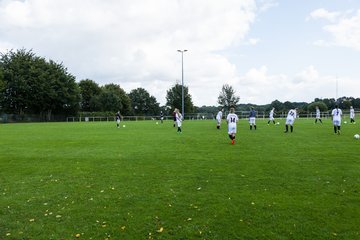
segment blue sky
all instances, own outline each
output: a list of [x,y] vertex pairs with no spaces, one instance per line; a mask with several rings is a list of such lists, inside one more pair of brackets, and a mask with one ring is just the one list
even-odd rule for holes
[[310,65],[316,65],[318,71],[342,75],[359,76],[360,68],[356,66],[359,60],[359,52],[351,48],[335,47],[320,47],[313,44],[316,41],[322,39],[327,41],[331,41],[332,36],[328,33],[322,30],[323,26],[328,23],[326,20],[307,20],[311,12],[317,9],[326,9],[329,11],[337,11],[344,12],[352,10],[360,9],[360,1],[346,0],[314,1],[309,0],[303,1],[287,0],[277,1],[277,5],[265,12],[260,14],[252,26],[248,35],[257,38],[261,38],[260,43],[253,47],[243,46],[236,50],[240,53],[244,53],[247,57],[245,61],[234,60],[240,64],[245,64],[245,68],[249,68],[258,64],[266,64],[274,73],[279,72],[283,72],[289,74],[300,70]]
[[138,87],[146,88],[161,104],[165,104],[166,91],[181,80],[181,56],[176,49],[189,49],[184,55],[184,79],[196,106],[217,105],[217,99],[223,84],[229,84],[234,87],[241,103],[267,104],[276,99],[283,101],[302,101],[311,102],[317,97],[328,98],[336,96],[336,81],[338,81],[338,97],[345,96],[359,97],[360,81],[360,54],[360,1],[350,0],[306,0],[302,1],[290,0],[179,0],[91,0],[0,0],[0,52],[21,48],[31,49],[38,55],[63,63],[78,80],[91,79],[101,85],[112,83],[118,84],[128,92]]

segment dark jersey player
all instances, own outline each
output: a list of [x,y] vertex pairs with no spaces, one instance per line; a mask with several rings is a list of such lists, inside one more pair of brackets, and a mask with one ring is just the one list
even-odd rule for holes
[[253,126],[255,131],[256,129],[256,112],[252,106],[249,114],[249,118],[250,130],[252,130]]
[[163,122],[164,116],[162,110],[160,113],[160,118],[162,124]]
[[117,128],[121,128],[120,127],[121,116],[119,110],[116,114],[115,119],[116,117]]

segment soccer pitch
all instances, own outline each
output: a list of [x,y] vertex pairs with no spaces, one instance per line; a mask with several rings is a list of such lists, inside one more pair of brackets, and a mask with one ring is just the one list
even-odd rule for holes
[[247,121],[239,120],[235,146],[231,145],[224,121],[221,130],[217,130],[215,121],[183,121],[183,134],[177,134],[172,121],[157,124],[153,121],[121,122],[127,126],[117,129],[115,122],[0,124],[0,239],[232,239],[360,239],[360,141],[353,138],[354,133],[360,133],[360,125],[343,124],[341,135],[334,135],[331,120],[323,120],[324,124],[313,124],[314,120],[296,119],[293,133],[283,133],[285,120],[279,120],[280,125],[267,125],[267,121],[257,120],[258,130],[250,131]]

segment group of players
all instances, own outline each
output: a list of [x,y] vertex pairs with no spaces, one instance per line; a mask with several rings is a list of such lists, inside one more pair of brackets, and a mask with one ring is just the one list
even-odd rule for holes
[[[230,111],[226,118],[228,126],[228,134],[232,144],[235,144],[235,137],[237,130],[237,123],[239,119],[235,112],[235,108],[230,108]],[[336,105],[331,114],[334,128],[334,134],[340,134],[341,124],[342,110]],[[290,132],[293,132],[295,119],[298,117],[297,112],[297,108],[293,109],[290,109],[287,115],[285,124],[285,128],[284,132],[287,133],[289,132],[289,125],[290,127]],[[174,127],[177,126],[177,132],[179,133],[183,132],[181,131],[183,117],[179,110],[176,107],[173,113]],[[250,130],[256,130],[256,112],[252,106],[249,113],[249,120]],[[224,109],[223,108],[216,114],[217,129],[220,129]],[[271,122],[275,125],[275,117],[274,119],[275,112],[275,108],[272,108],[269,114],[268,126]],[[316,112],[315,123],[319,122],[322,123],[320,111],[319,107],[316,107]],[[355,123],[355,112],[352,106],[350,108],[350,123]],[[120,128],[120,123],[121,117],[120,112],[117,112],[116,117],[117,127]],[[164,116],[162,111],[159,116],[162,124]]]
[[[235,144],[235,136],[237,129],[237,123],[239,119],[235,112],[235,108],[230,108],[230,112],[227,116],[226,119],[228,126],[228,134],[232,144]],[[331,114],[334,128],[334,133],[339,135],[341,133],[340,128],[341,130],[341,124],[342,110],[336,105]],[[298,117],[297,112],[297,108],[293,109],[290,109],[287,115],[285,124],[285,128],[284,133],[289,133],[289,125],[290,127],[290,132],[293,132],[295,119]],[[252,106],[249,113],[249,120],[250,130],[256,130],[256,112]],[[223,112],[223,108],[216,114],[217,129],[220,129]],[[274,114],[275,108],[272,108],[269,114],[268,126],[272,122],[275,124]],[[319,122],[322,123],[320,111],[319,107],[316,107],[316,114],[315,123]],[[350,108],[350,123],[355,123],[355,112],[352,106]]]

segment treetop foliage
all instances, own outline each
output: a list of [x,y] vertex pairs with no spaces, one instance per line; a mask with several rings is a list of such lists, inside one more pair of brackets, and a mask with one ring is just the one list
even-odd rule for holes
[[0,63],[0,67],[2,74],[2,85],[0,93],[0,105],[3,112],[20,114],[27,113],[34,113],[44,115],[50,118],[52,114],[73,114],[78,111],[80,98],[79,89],[74,76],[70,74],[64,66],[51,60],[47,61],[43,58],[37,56],[30,50],[21,49],[17,51],[10,51],[5,54],[1,54]]
[[229,84],[224,84],[218,98],[218,103],[228,109],[229,109],[236,106],[240,99],[241,98],[235,95],[235,91],[232,86],[228,85]]
[[[182,108],[182,85],[181,85],[177,83],[167,91],[166,101],[167,99],[166,105],[172,109],[177,108],[181,110]],[[193,106],[191,95],[189,94],[188,87],[184,85],[184,109],[185,113],[193,113],[194,111],[194,104]]]

